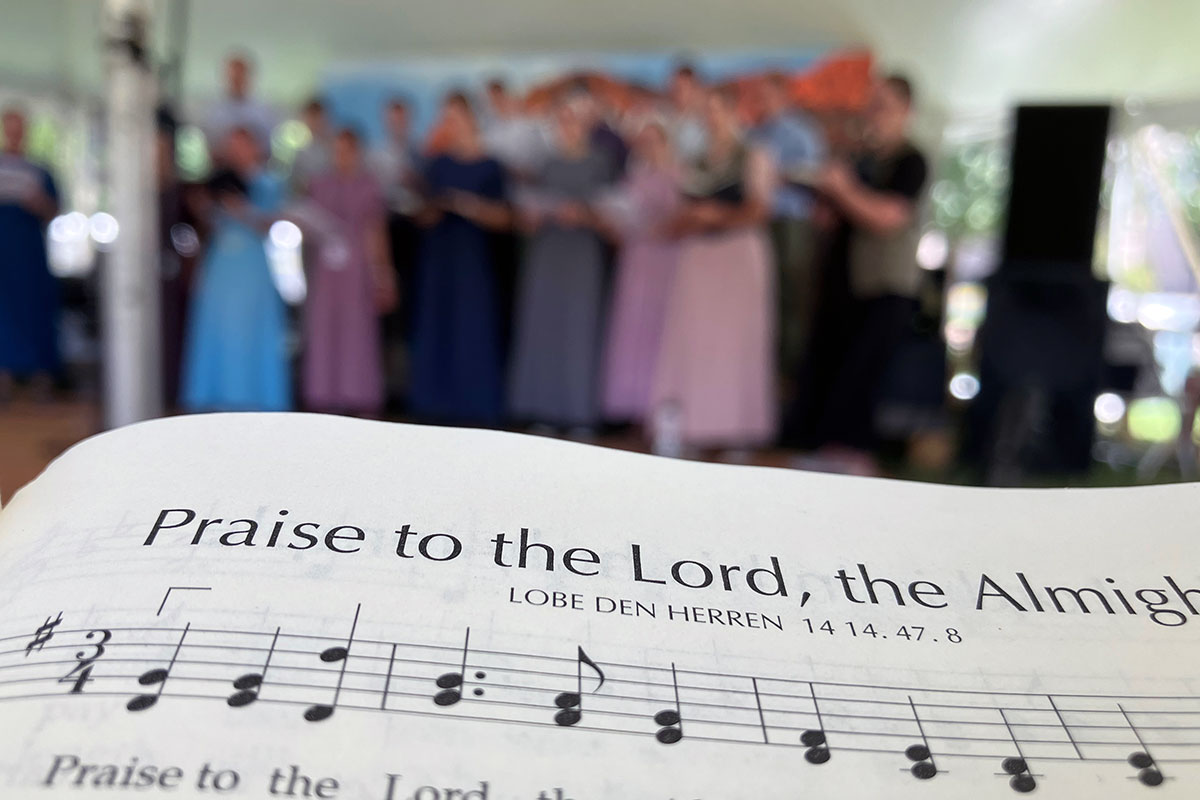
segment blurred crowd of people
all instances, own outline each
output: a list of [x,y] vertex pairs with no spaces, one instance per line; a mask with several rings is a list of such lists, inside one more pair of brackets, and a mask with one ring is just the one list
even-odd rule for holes
[[[770,75],[752,84],[708,85],[690,65],[677,66],[664,93],[640,89],[619,105],[583,76],[566,77],[541,90],[536,104],[493,79],[477,94],[450,92],[429,135],[417,141],[403,96],[383,107],[387,139],[373,148],[352,127],[339,127],[319,97],[300,110],[312,138],[284,175],[270,157],[276,115],[254,95],[252,62],[237,55],[226,64],[226,96],[201,119],[214,169],[203,185],[182,186],[175,176],[172,122],[163,119],[159,158],[163,253],[164,348],[168,402],[186,411],[295,409],[468,425],[538,427],[585,439],[610,425],[636,425],[659,452],[743,451],[780,442],[845,458],[848,470],[869,469],[877,398],[884,373],[915,312],[917,205],[928,168],[907,134],[913,88],[898,74],[878,80],[860,117],[835,131],[794,105],[787,75]],[[57,207],[52,180],[22,157],[21,114],[6,112],[0,186],[0,390],[7,391],[14,376],[51,375],[57,367],[42,229]],[[280,219],[302,230],[307,295],[296,324],[273,282],[263,236]],[[200,248],[179,246],[180,222],[197,231]]]

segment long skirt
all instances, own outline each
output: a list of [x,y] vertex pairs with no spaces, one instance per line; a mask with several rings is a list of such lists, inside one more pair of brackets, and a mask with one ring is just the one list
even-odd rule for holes
[[772,441],[776,426],[776,404],[774,400],[774,346],[775,294],[772,264],[765,235],[757,229],[742,229],[693,237],[684,241],[668,309],[652,403],[656,415],[667,406],[675,407],[682,444],[698,447],[753,447]]

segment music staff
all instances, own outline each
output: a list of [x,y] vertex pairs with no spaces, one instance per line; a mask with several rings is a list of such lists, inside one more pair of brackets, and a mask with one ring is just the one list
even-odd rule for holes
[[[674,664],[646,665],[594,660],[580,645],[571,654],[523,653],[479,647],[467,630],[460,645],[378,640],[359,636],[359,607],[345,639],[282,630],[252,631],[167,627],[55,628],[0,638],[0,702],[52,697],[119,697],[130,712],[145,711],[167,693],[185,700],[219,699],[232,707],[301,705],[309,722],[327,719],[337,708],[438,717],[468,694],[479,702],[466,703],[451,718],[534,726],[569,727],[593,732],[646,737],[646,721],[657,743],[674,744],[687,740],[796,748],[808,764],[826,764],[830,759],[830,736],[842,752],[902,756],[910,762],[904,769],[923,781],[943,774],[942,758],[988,759],[1018,794],[1032,792],[1040,783],[1031,765],[1094,763],[1134,770],[1129,778],[1150,789],[1167,781],[1171,763],[1200,762],[1200,697],[1181,695],[1044,694],[889,686],[707,672]],[[73,691],[86,664],[102,657],[105,669],[88,672],[85,691]],[[153,689],[127,700],[129,680]],[[454,703],[438,702],[443,692],[453,693]],[[594,687],[585,686],[585,670],[596,678]],[[29,644],[40,639],[42,644],[26,656]],[[162,657],[165,646],[173,652],[164,666]]]

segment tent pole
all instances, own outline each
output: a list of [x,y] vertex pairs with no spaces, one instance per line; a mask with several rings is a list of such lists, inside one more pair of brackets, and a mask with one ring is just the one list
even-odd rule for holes
[[160,344],[161,340],[158,212],[155,147],[155,112],[157,89],[149,46],[151,9],[149,0],[105,0],[103,33],[107,67],[107,204],[120,229],[104,262],[101,284],[105,427],[111,428],[162,415]]

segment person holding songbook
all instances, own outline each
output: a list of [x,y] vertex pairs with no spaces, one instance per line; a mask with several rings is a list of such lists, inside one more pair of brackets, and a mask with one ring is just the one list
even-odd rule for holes
[[490,233],[509,227],[506,174],[499,161],[487,154],[475,114],[465,94],[453,93],[445,101],[438,131],[443,149],[427,163],[423,176],[424,204],[416,219],[424,229],[422,248],[417,265],[409,406],[412,414],[424,419],[455,423],[494,424],[500,420],[503,406],[502,360],[500,314]]
[[876,448],[875,414],[882,383],[896,347],[912,325],[920,274],[915,255],[919,235],[917,205],[927,177],[927,161],[907,137],[912,104],[912,88],[907,79],[894,74],[876,84],[866,112],[866,137],[864,151],[854,164],[836,159],[823,168],[817,182],[818,190],[835,211],[838,220],[832,233],[812,340],[815,344],[799,374],[797,398],[789,413],[785,436],[787,443],[818,451],[822,469],[872,474],[877,470],[873,453]]
[[310,197],[330,221],[331,235],[318,244],[316,263],[309,276],[304,329],[305,335],[302,384],[304,404],[309,410],[372,416],[382,412],[385,400],[380,316],[396,303],[395,275],[389,260],[383,192],[375,177],[365,170],[358,134],[345,128],[333,139],[332,169],[313,178],[309,185]]
[[281,211],[286,193],[284,180],[264,169],[262,153],[251,130],[236,127],[226,138],[222,162],[229,166],[216,172],[208,182],[207,209],[213,230],[189,313],[180,404],[189,411],[290,410],[292,403],[287,357],[285,305],[274,284],[263,241],[264,234]]
[[519,422],[556,426],[583,436],[599,423],[598,376],[600,365],[605,258],[593,203],[612,175],[611,160],[590,143],[587,117],[573,96],[566,97],[556,109],[558,150],[547,160],[521,206],[521,219],[528,236],[518,285],[516,325],[509,386],[509,414]]
[[773,184],[773,171],[767,153],[745,142],[738,119],[735,98],[729,90],[717,89],[708,91],[706,150],[701,158],[692,163],[683,183],[687,201],[669,226],[681,240],[681,253],[666,312],[666,320],[651,403],[656,449],[667,454],[677,448],[742,450],[770,442],[775,432],[774,369],[774,282],[765,228]]
[[11,395],[15,376],[32,379],[35,393],[42,397],[49,396],[53,374],[59,369],[60,359],[57,340],[58,286],[48,267],[44,228],[58,211],[58,195],[54,180],[48,171],[29,160],[25,153],[26,118],[16,107],[2,111],[3,148],[0,152],[0,403]]

